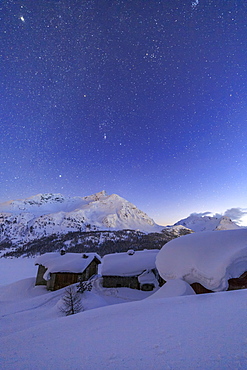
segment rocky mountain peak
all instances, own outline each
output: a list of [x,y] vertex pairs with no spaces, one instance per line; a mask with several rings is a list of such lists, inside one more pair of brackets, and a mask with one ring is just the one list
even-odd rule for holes
[[0,243],[5,240],[9,240],[13,243],[26,243],[30,241],[54,234],[61,235],[70,232],[84,232],[90,230],[122,230],[126,229],[135,230],[139,230],[146,233],[161,231],[163,227],[158,225],[146,214],[131,203],[116,194],[108,195],[105,191],[101,191],[92,195],[84,197],[65,197],[61,194],[56,194],[48,193],[35,195],[26,199],[13,201],[0,204]]
[[240,228],[237,224],[232,221],[229,217],[225,216],[212,216],[192,214],[188,217],[179,221],[173,225],[181,225],[186,227],[194,231],[195,232],[212,231],[217,230],[223,230],[236,229]]

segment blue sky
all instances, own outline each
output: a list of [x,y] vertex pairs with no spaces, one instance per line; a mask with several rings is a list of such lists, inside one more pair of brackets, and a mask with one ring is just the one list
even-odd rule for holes
[[2,1],[1,7],[3,50],[0,61],[1,72],[1,93],[0,106],[1,116],[0,139],[1,146],[0,201],[27,197],[39,193],[53,192],[71,196],[79,195],[84,196],[103,190],[110,194],[116,193],[135,204],[158,222],[165,224],[173,223],[193,212],[224,213],[228,208],[246,208],[247,118],[247,28],[246,24],[247,6],[245,1],[221,0],[190,1],[98,0],[81,1],[77,0],[39,1]]

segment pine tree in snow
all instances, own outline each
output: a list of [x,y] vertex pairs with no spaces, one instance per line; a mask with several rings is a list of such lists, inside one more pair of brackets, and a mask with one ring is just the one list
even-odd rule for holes
[[74,287],[70,286],[67,288],[66,288],[64,296],[62,298],[62,303],[60,307],[60,311],[67,316],[78,313],[82,311],[83,311],[83,307],[81,303],[81,294],[76,291]]

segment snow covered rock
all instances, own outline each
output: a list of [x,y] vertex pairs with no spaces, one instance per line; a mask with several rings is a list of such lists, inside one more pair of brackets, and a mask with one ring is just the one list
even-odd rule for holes
[[181,225],[186,227],[196,232],[208,231],[225,230],[239,229],[240,227],[232,221],[229,217],[225,216],[218,217],[216,216],[212,216],[214,217],[204,215],[204,216],[199,215],[195,214],[193,214],[188,217],[177,222],[175,225]]
[[247,270],[247,229],[239,229],[237,230],[227,230],[215,232],[196,233],[184,236],[173,240],[164,245],[158,254],[156,260],[156,265],[160,275],[164,280],[181,279],[190,284],[197,282],[206,288],[213,291],[218,291],[227,290],[228,286],[228,280],[232,278],[237,278]]

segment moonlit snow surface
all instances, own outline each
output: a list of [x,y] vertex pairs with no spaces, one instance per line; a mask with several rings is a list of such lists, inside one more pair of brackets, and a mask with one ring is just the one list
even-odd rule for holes
[[3,285],[9,284],[22,279],[36,276],[37,266],[35,266],[35,258],[0,258],[0,286]]
[[208,232],[192,234],[175,239],[164,245],[157,256],[156,265],[160,274],[165,280],[176,279],[182,279],[190,284],[197,282],[201,284],[209,290],[217,291],[226,290],[228,287],[228,279],[238,277],[247,270],[247,229],[238,229],[236,230],[212,231]]
[[[48,293],[44,287],[34,287],[34,279],[27,279],[0,288],[1,311],[0,345],[0,368],[5,370],[50,369],[148,369],[245,369],[247,365],[246,340],[246,308],[247,290],[200,295],[144,300],[129,302],[128,291],[138,299],[147,297],[147,293],[124,288],[117,290],[96,288],[82,296],[82,303],[88,310],[69,317],[62,317],[57,308],[65,289]],[[121,294],[123,299],[118,298]]]

